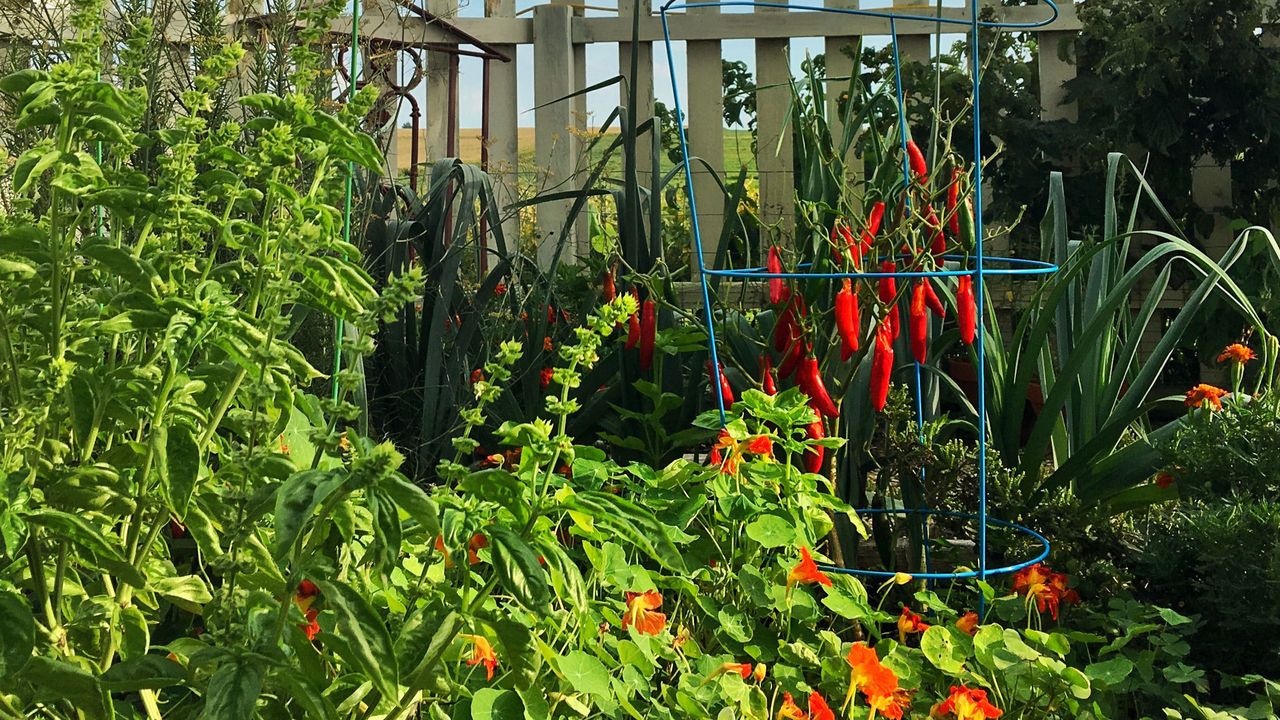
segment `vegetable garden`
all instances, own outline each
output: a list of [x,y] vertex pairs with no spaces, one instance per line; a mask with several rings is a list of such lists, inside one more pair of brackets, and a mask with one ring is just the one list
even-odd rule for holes
[[[3,41],[0,110],[0,718],[760,719],[1271,718],[1280,713],[1280,490],[1275,285],[1280,246],[1266,226],[1236,221],[1227,243],[1207,242],[1200,212],[1162,198],[1162,172],[1150,172],[1137,145],[1038,177],[1042,186],[1019,198],[1017,153],[1054,160],[1019,133],[1017,108],[989,109],[1016,93],[1029,31],[1060,11],[1053,2],[1020,8],[797,8],[887,24],[890,42],[807,59],[782,82],[749,88],[761,98],[785,98],[789,177],[784,216],[769,214],[778,180],[725,175],[693,152],[681,85],[656,116],[636,86],[645,22],[632,6],[630,72],[549,101],[554,105],[615,85],[623,101],[584,145],[571,185],[512,193],[496,171],[448,157],[415,168],[408,184],[387,165],[388,87],[362,79],[387,58],[360,36],[361,5],[335,0],[273,7],[244,43],[228,36],[242,16],[200,0],[187,18],[196,40],[174,64],[161,3],[73,0],[42,41]],[[939,57],[924,65],[900,55],[897,22],[934,23]],[[667,14],[698,9],[669,3],[658,11],[675,77]],[[1249,38],[1272,27],[1238,1]],[[1269,49],[1255,72],[1280,78],[1280,57]],[[751,130],[767,173],[772,138]],[[1089,0],[1081,14],[1112,12],[1117,0]],[[1266,191],[1240,204],[1265,215]],[[1087,43],[1115,31],[1085,25]],[[708,231],[706,207],[725,208]]]

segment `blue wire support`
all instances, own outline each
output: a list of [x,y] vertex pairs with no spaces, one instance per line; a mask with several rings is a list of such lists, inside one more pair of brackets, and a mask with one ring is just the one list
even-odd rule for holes
[[[944,278],[966,276],[974,278],[975,303],[979,311],[974,348],[977,357],[978,433],[978,508],[976,514],[923,508],[907,509],[864,508],[856,511],[863,515],[918,515],[923,523],[930,517],[951,517],[977,522],[977,570],[917,573],[913,576],[925,580],[985,579],[990,576],[1014,572],[1046,559],[1050,548],[1048,540],[1032,529],[988,516],[986,458],[988,450],[987,433],[985,330],[983,320],[986,276],[1042,275],[1057,272],[1056,264],[1029,259],[985,256],[984,249],[981,126],[981,60],[979,50],[980,29],[1032,29],[1047,26],[1059,18],[1060,10],[1055,0],[1041,0],[1051,14],[1045,19],[1026,23],[980,20],[978,0],[969,0],[969,18],[921,15],[883,10],[834,8],[822,6],[743,0],[724,0],[716,2],[684,2],[669,0],[659,9],[669,73],[672,79],[675,113],[707,325],[712,368],[719,374],[720,366],[708,278],[809,279]],[[888,21],[893,54],[895,90],[899,113],[899,140],[903,153],[904,187],[910,187],[910,172],[906,157],[907,129],[897,26],[898,21],[919,22],[965,30],[970,50],[972,91],[973,161],[971,184],[973,191],[975,247],[973,256],[945,255],[940,259],[963,266],[953,270],[887,272],[809,272],[809,264],[801,264],[795,272],[770,273],[763,267],[735,268],[708,268],[705,261],[686,132],[669,23],[670,12],[706,7],[773,8],[790,11],[807,11],[883,19]],[[1039,542],[1041,549],[1033,559],[991,568],[988,562],[988,527],[1006,528]],[[871,577],[893,577],[895,572],[823,566],[825,571]],[[916,412],[919,418],[923,410],[921,368],[915,363]],[[720,382],[712,382],[722,423],[726,418]],[[926,553],[926,571],[930,569]]]

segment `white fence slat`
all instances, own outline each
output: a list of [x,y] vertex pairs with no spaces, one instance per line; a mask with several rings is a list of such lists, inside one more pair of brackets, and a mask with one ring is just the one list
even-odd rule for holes
[[[488,170],[493,182],[495,195],[501,209],[510,207],[519,197],[519,127],[517,46],[513,44],[495,45],[495,50],[510,58],[510,62],[489,60],[488,117],[489,136],[482,138],[488,149]],[[486,17],[513,17],[515,10],[514,0],[485,0]],[[503,232],[510,247],[514,247],[520,237],[520,219],[518,213],[513,212],[503,221]]]
[[[574,124],[572,100],[559,100],[572,93],[575,76],[571,23],[571,8],[563,5],[541,5],[534,9],[534,98],[537,109],[535,113],[535,155],[542,191],[564,191],[574,189],[573,178],[576,162],[572,132]],[[540,203],[537,207],[538,261],[545,267],[549,267],[557,240],[565,228],[572,200]],[[576,245],[574,228],[569,227],[566,242],[571,254]]]
[[[790,102],[789,40],[769,38],[755,41],[757,128],[757,165],[760,188],[759,210],[762,221],[767,225],[777,225],[784,236],[789,235],[794,224],[793,171],[793,150],[790,134],[786,129]],[[788,11],[770,7],[755,7],[755,14],[767,22],[785,26]]]
[[[691,41],[687,45],[687,105],[684,109],[691,156],[703,158],[721,177],[724,171],[723,75],[721,45],[719,41]],[[693,186],[698,205],[698,220],[705,261],[709,266],[714,262],[724,222],[725,199],[714,176],[702,163],[692,165]],[[690,8],[691,15],[715,15],[719,13],[719,7]],[[697,259],[691,255],[690,265],[694,279],[698,277]]]

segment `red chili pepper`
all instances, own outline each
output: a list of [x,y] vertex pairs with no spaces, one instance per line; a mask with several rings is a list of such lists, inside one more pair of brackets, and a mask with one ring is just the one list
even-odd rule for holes
[[793,341],[795,319],[794,314],[794,301],[788,301],[777,314],[777,319],[774,330],[774,348],[776,352],[785,352]]
[[946,309],[933,288],[930,280],[923,280],[925,287],[925,301],[930,310],[937,318],[942,319],[946,318]]
[[841,337],[842,343],[841,355],[842,361],[847,361],[859,347],[860,320],[856,294],[853,289],[852,282],[849,278],[845,278],[841,290],[836,294],[834,308],[836,324]]
[[610,269],[605,272],[603,280],[603,299],[605,303],[612,302],[616,297],[616,285],[613,270]]
[[866,226],[862,234],[854,259],[855,266],[859,266],[863,258],[871,251],[875,238],[879,231],[885,210],[885,204],[882,200],[873,205],[868,217]]
[[957,167],[952,169],[951,180],[947,190],[946,207],[946,214],[948,218],[948,226],[953,236],[958,238],[960,231],[959,216],[957,212],[961,178],[964,174],[963,170]]
[[925,299],[925,282],[921,280],[916,282],[912,289],[912,294],[909,309],[909,325],[910,343],[913,355],[917,362],[924,363],[927,357],[928,314]]
[[761,356],[760,361],[762,376],[762,390],[768,395],[772,396],[777,394],[777,388],[775,380],[772,373],[772,363],[767,353]]
[[[825,447],[819,446],[809,446],[804,455],[805,472],[820,474],[825,456]],[[818,414],[818,418],[806,426],[807,438],[813,440],[820,440],[825,438],[825,430],[821,414]],[[815,413],[819,412],[815,409]]]
[[[898,315],[896,305],[897,290],[895,277],[882,277],[879,282],[879,298],[881,302],[887,305],[886,319],[894,340],[899,336]],[[892,261],[884,261],[881,266],[881,272],[886,273],[896,272],[896,263]]]
[[913,140],[908,140],[906,144],[910,167],[912,173],[919,182],[923,183],[927,180],[928,174],[927,164],[923,155],[920,149]]
[[[785,293],[786,289],[785,279],[781,278],[771,278],[768,279],[770,298],[770,302],[775,305],[784,302],[787,298]],[[783,268],[779,251],[776,246],[771,246],[768,252],[767,264],[766,268],[769,273],[779,273],[783,272]]]
[[640,366],[642,371],[646,372],[651,368],[656,332],[656,323],[655,308],[653,300],[647,298],[642,305],[641,320],[640,355]]
[[799,383],[800,389],[808,395],[815,407],[822,415],[833,418],[839,417],[839,409],[830,396],[825,386],[817,359],[811,356],[806,356],[801,366]]
[[887,323],[882,322],[877,329],[871,374],[871,382],[870,393],[873,407],[876,412],[882,411],[886,403],[889,390],[890,380],[894,362],[894,354],[892,332]]
[[[639,319],[639,311],[631,314],[628,320],[628,332],[625,349],[629,351],[637,347],[641,336],[641,327]],[[636,301],[638,309],[640,305],[639,294],[634,287],[631,292]]]
[[957,317],[961,339],[966,345],[972,345],[974,341],[977,321],[977,311],[971,275],[959,276],[956,294],[957,312]]
[[735,401],[735,397],[734,392],[721,363],[718,373],[714,368],[709,360],[706,365],[709,379],[713,384],[718,379],[720,387],[720,394],[725,408],[731,407]]
[[808,344],[797,339],[793,344],[787,356],[779,367],[778,372],[778,376],[779,380],[791,377],[801,365],[801,362],[807,354],[809,349]]
[[946,249],[945,242],[945,237],[942,226],[931,204],[925,204],[925,220],[927,225],[930,229],[932,236],[930,251],[936,255],[944,254]]
[[554,324],[556,321],[556,314],[554,309],[552,305],[547,305],[547,324]]

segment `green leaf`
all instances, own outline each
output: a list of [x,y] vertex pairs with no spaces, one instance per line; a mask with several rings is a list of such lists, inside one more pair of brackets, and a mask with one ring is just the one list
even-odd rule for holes
[[946,674],[957,677],[963,670],[966,657],[966,652],[963,646],[957,639],[949,627],[938,625],[931,625],[921,637],[920,648],[926,659],[933,665]]
[[1171,626],[1179,626],[1192,622],[1190,618],[1170,609],[1161,607],[1156,607],[1155,609],[1161,618]]
[[1085,675],[1092,681],[1107,686],[1114,686],[1125,680],[1134,669],[1134,663],[1127,658],[1120,655],[1107,660],[1090,664],[1084,668]]
[[169,428],[165,445],[165,462],[158,467],[163,487],[165,488],[170,506],[176,516],[185,521],[186,511],[203,462],[196,442],[189,428],[183,425],[175,425]]
[[264,673],[261,666],[245,659],[238,658],[220,666],[210,679],[200,720],[244,720],[255,717],[254,710],[262,688]]
[[93,554],[102,566],[122,580],[135,587],[142,587],[147,583],[139,571],[124,560],[122,551],[104,534],[81,517],[52,509],[39,509],[25,516],[30,523],[48,528],[58,537],[69,540]]
[[471,720],[523,720],[524,708],[520,697],[515,691],[490,688],[482,688],[473,695],[471,706]]
[[288,556],[304,525],[314,514],[317,508],[343,481],[343,476],[335,470],[312,469],[298,473],[285,482],[279,489],[276,496],[274,557],[278,563]]
[[511,473],[499,468],[491,468],[472,473],[465,477],[459,485],[461,491],[483,500],[497,503],[513,514],[521,522],[527,515],[527,508],[529,504],[525,499],[521,484]]
[[676,572],[684,572],[684,563],[681,554],[668,535],[665,526],[649,511],[632,502],[608,493],[591,491],[577,493],[565,500],[566,508],[589,514],[599,529],[613,534],[645,553],[667,569]]
[[35,621],[29,606],[22,596],[12,591],[2,590],[0,594],[0,678],[11,677],[23,668],[31,657],[34,646],[35,632]]
[[411,519],[417,522],[423,533],[430,539],[440,534],[439,508],[423,489],[399,475],[392,475],[383,480],[380,486]]
[[203,579],[195,575],[163,578],[155,580],[152,584],[152,589],[159,595],[167,599],[186,610],[195,614],[202,614],[203,606],[212,600],[212,596]]
[[558,666],[567,683],[575,692],[586,693],[602,698],[611,697],[609,674],[599,659],[580,650],[575,650],[559,659]]
[[796,544],[796,537],[794,525],[791,521],[773,514],[765,514],[748,524],[746,528],[746,533],[748,537],[757,542],[766,549],[791,546]]
[[51,700],[65,700],[89,718],[105,718],[109,716],[109,707],[107,695],[103,692],[98,680],[94,675],[78,666],[38,655],[30,658],[20,675],[22,679],[47,691]]
[[182,684],[186,678],[185,668],[179,663],[159,655],[143,655],[113,665],[101,676],[101,684],[106,689],[119,692],[134,692],[144,689],[155,689]]
[[288,690],[288,694],[298,703],[305,712],[305,717],[320,720],[337,720],[337,714],[333,705],[316,684],[321,683],[328,686],[328,680],[321,674],[313,676],[300,672],[295,667],[282,667],[272,670],[271,677],[273,681],[279,683]]
[[503,587],[523,606],[532,611],[543,614],[550,613],[551,589],[545,572],[539,564],[537,556],[530,546],[513,531],[503,526],[494,526],[489,532],[494,566]]
[[397,661],[389,634],[379,615],[362,595],[347,585],[335,580],[325,580],[318,583],[327,607],[335,612],[337,619],[337,631],[347,648],[347,660],[362,670],[367,677],[385,698],[394,698],[398,679]]

